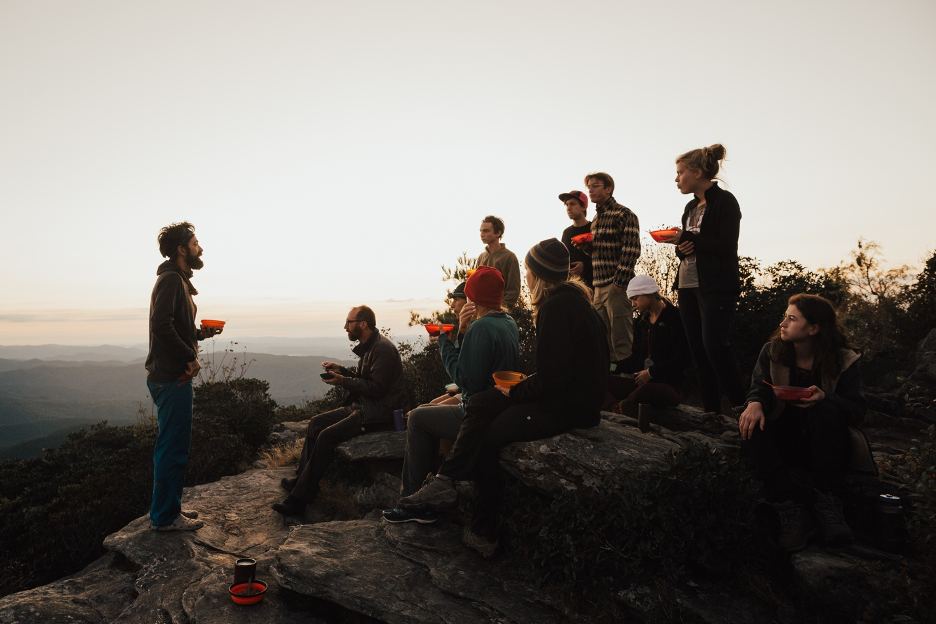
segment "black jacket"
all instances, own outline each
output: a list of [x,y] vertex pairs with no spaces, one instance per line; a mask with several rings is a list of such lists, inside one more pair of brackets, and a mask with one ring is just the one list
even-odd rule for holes
[[568,414],[578,428],[597,425],[600,420],[600,411],[605,398],[610,360],[606,328],[602,320],[577,288],[559,283],[539,310],[536,323],[536,373],[511,389],[510,398],[515,403],[549,399],[556,412]]
[[649,356],[654,363],[648,370],[653,382],[667,383],[683,390],[684,372],[690,361],[690,351],[678,308],[668,302],[656,322],[651,325],[648,312],[634,320],[634,343],[631,356],[622,363],[622,371],[629,373],[635,373],[645,369],[645,361]]
[[[699,199],[694,197],[685,207],[681,222],[683,230],[679,242],[693,241],[697,265],[700,292],[740,292],[739,262],[737,253],[741,214],[738,202],[730,192],[720,188],[716,183],[705,192],[706,206],[698,235],[686,230],[687,220],[692,209],[698,205]],[[676,254],[681,260],[686,256],[677,249]]]
[[351,393],[347,403],[358,402],[363,406],[363,418],[365,423],[384,421],[392,422],[394,409],[405,409],[406,396],[401,359],[395,344],[375,330],[367,341],[352,348],[354,353],[359,356],[359,363],[355,374],[342,366],[340,373],[347,378],[342,386]]
[[[816,384],[825,394],[825,399],[837,408],[845,417],[848,424],[854,426],[863,420],[867,411],[867,401],[861,389],[862,381],[858,360],[861,355],[850,349],[843,350],[844,370],[837,375],[824,375],[821,381]],[[766,343],[762,348],[752,374],[752,385],[745,405],[754,402],[760,402],[767,419],[777,418],[787,405],[776,398],[774,391],[763,381],[782,386],[791,385],[791,368],[773,360],[771,352],[771,343]]]
[[198,335],[195,320],[197,308],[192,297],[197,293],[189,279],[175,261],[167,260],[157,268],[157,279],[151,295],[149,319],[149,351],[145,364],[149,380],[156,382],[166,382],[178,378],[184,373],[187,363],[197,359]]

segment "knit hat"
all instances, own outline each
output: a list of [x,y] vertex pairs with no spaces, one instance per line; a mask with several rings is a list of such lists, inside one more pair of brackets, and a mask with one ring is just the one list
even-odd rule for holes
[[451,292],[447,295],[449,299],[454,299],[459,298],[464,299],[466,298],[465,291],[466,282],[462,282]]
[[505,285],[503,277],[498,269],[488,266],[480,266],[468,279],[465,285],[464,292],[468,299],[480,306],[496,309],[501,309]]
[[560,282],[565,281],[569,278],[570,260],[569,252],[564,244],[555,238],[551,238],[540,242],[530,249],[525,258],[526,266],[538,277],[548,282]]
[[659,286],[653,278],[647,275],[638,275],[631,279],[627,287],[626,292],[628,298],[632,298],[639,295],[650,295],[661,292]]

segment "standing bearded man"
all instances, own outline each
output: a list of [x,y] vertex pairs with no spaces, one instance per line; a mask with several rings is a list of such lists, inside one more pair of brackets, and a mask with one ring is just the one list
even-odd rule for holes
[[197,328],[195,321],[197,309],[193,299],[197,292],[190,280],[194,271],[203,268],[201,257],[203,250],[194,234],[195,227],[187,221],[162,228],[158,236],[159,252],[168,259],[157,268],[157,278],[151,297],[149,320],[149,352],[145,363],[148,389],[156,407],[159,431],[154,451],[154,483],[150,514],[152,527],[158,531],[192,531],[204,526],[195,512],[181,510],[181,499],[190,449],[193,412],[193,378],[200,370],[197,342],[221,332],[220,328]]

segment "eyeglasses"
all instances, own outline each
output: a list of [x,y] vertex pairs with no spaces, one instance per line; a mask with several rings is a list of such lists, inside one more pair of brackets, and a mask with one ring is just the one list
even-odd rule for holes
[[364,322],[363,320],[359,319],[346,319],[344,325],[346,328],[349,324],[357,322]]

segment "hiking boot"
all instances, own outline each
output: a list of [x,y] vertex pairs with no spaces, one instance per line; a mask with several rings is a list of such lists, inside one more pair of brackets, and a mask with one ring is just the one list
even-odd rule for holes
[[852,532],[844,519],[842,501],[830,493],[826,494],[817,491],[813,508],[824,540],[828,542],[836,542],[851,541],[853,537]]
[[171,524],[157,527],[154,529],[159,532],[182,531],[194,531],[204,526],[204,523],[198,520],[188,518],[180,514]]
[[801,504],[795,504],[791,501],[786,501],[775,506],[779,514],[780,522],[779,541],[780,547],[789,552],[796,552],[804,549],[809,539],[815,532],[815,525],[805,505]]
[[294,489],[298,482],[298,478],[283,478],[280,483],[283,489],[290,492]]
[[481,554],[483,558],[490,559],[495,553],[498,547],[498,541],[490,542],[483,537],[478,535],[472,531],[470,526],[465,526],[462,533],[462,539],[464,544],[470,548]]
[[290,495],[281,503],[275,503],[271,506],[273,510],[283,515],[290,516],[300,516],[304,515],[306,504],[304,501]]
[[453,479],[439,475],[429,475],[420,490],[411,495],[401,498],[398,502],[398,507],[409,510],[423,510],[430,509],[437,510],[447,508],[456,507],[458,503],[458,495]]
[[407,510],[397,507],[383,511],[383,518],[389,523],[396,523],[415,522],[424,524],[435,523],[439,518],[439,513],[433,510],[418,511],[416,510]]

